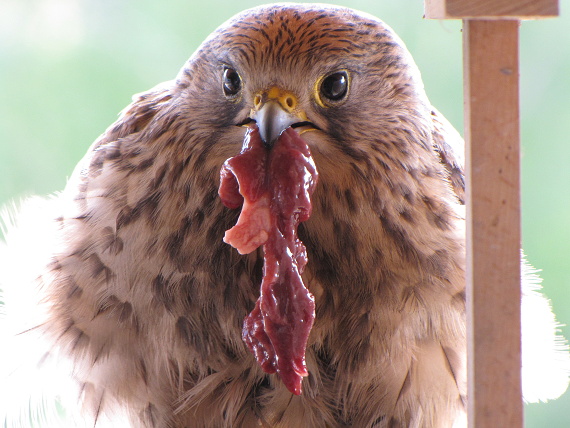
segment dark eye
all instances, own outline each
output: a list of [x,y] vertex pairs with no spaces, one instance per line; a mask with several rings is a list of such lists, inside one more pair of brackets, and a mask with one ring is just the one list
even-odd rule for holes
[[320,92],[323,97],[330,101],[338,101],[345,97],[348,91],[348,75],[346,71],[340,71],[329,75],[323,79],[322,84],[321,82]]
[[237,95],[241,89],[241,79],[239,75],[236,70],[232,69],[233,68],[225,67],[223,73],[223,78],[222,78],[224,94],[228,97],[233,97]]

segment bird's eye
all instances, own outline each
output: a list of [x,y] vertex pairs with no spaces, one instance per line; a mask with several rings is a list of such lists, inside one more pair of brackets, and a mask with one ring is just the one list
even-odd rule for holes
[[237,71],[231,68],[225,67],[223,72],[223,76],[222,80],[223,84],[223,90],[226,97],[232,98],[236,96],[241,89],[241,79]]
[[346,71],[339,71],[326,76],[322,81],[320,87],[320,96],[324,98],[326,102],[329,101],[336,102],[342,100],[346,95],[348,91],[348,86],[349,82],[348,75]]

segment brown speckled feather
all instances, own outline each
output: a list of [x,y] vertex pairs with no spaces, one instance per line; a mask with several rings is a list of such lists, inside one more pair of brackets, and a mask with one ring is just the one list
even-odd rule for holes
[[[462,164],[453,146],[462,142],[450,126],[428,103],[414,62],[398,37],[385,25],[374,18],[344,8],[288,5],[256,8],[238,15],[213,33],[183,67],[177,78],[138,96],[88,152],[63,193],[56,248],[39,284],[51,306],[43,331],[72,358],[85,405],[94,414],[124,407],[134,427],[377,427],[449,427],[465,412],[465,326],[463,189]],[[320,174],[311,218],[298,231],[310,258],[303,278],[316,300],[316,318],[307,349],[308,377],[303,381],[304,395],[292,396],[276,376],[263,373],[241,339],[242,321],[256,303],[262,272],[262,259],[257,252],[243,257],[222,241],[224,231],[234,225],[239,212],[223,207],[217,195],[221,163],[240,151],[245,129],[236,125],[248,118],[256,91],[279,86],[295,94],[308,119],[319,129],[304,133]],[[336,70],[347,70],[351,78],[345,102],[326,107],[315,101],[318,80]],[[228,101],[222,90],[222,72],[229,65],[241,75],[243,87],[238,97]]]

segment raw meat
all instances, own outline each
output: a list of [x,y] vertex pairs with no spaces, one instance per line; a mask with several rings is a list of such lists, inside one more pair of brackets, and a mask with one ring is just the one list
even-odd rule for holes
[[265,372],[277,374],[292,393],[300,395],[302,378],[308,375],[305,362],[305,351],[315,312],[314,298],[304,285],[301,276],[307,261],[306,248],[297,236],[297,228],[299,223],[308,219],[312,208],[310,198],[317,182],[318,175],[308,146],[294,129],[288,128],[284,131],[271,149],[265,148],[256,126],[248,130],[240,154],[227,160],[222,167],[219,193],[223,203],[230,208],[242,207],[240,216],[235,226],[225,232],[224,241],[237,249],[242,254],[250,253],[263,244],[264,266],[260,294],[254,309],[244,320],[242,336]]

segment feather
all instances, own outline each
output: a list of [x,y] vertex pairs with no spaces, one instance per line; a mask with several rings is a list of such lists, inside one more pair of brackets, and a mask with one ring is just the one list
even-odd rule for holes
[[532,267],[523,256],[521,264],[522,290],[521,324],[522,336],[522,378],[523,396],[526,402],[534,402],[545,401],[558,398],[568,389],[570,370],[570,355],[568,351],[568,342],[560,333],[560,324],[557,323],[549,300],[540,292],[542,279],[538,275],[539,271]]

